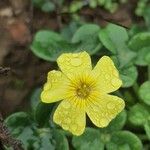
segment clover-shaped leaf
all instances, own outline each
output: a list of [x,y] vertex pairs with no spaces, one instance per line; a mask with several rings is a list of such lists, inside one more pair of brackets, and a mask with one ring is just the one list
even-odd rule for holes
[[78,49],[79,51],[86,50],[89,54],[93,54],[96,53],[99,49],[100,51],[101,46],[101,42],[100,44],[98,37],[98,33],[100,29],[101,28],[97,25],[91,24],[87,24],[82,26],[75,32],[75,33],[72,38],[72,43],[77,44],[78,44],[77,50]]
[[15,113],[11,115],[5,119],[5,122],[9,129],[12,135],[23,142],[23,146],[26,150],[27,149],[31,146],[30,145],[29,141],[32,141],[36,139],[35,135],[34,137],[34,132],[35,126],[33,125],[31,120],[28,114],[24,112],[19,112]]
[[137,69],[135,66],[131,65],[131,66],[120,69],[120,76],[123,82],[122,88],[123,87],[128,87],[132,86],[135,82],[137,78],[138,74]]
[[135,64],[142,66],[145,66],[149,64],[149,62],[147,60],[147,56],[150,55],[150,45],[149,47],[145,47],[141,49],[137,52],[137,56],[135,62]]
[[138,51],[145,47],[149,47],[150,45],[150,41],[149,43],[150,39],[150,32],[142,32],[144,33],[139,33],[134,36],[133,37],[129,42],[129,44],[128,44],[130,48],[134,51]]
[[94,150],[92,149],[97,150],[102,150],[104,149],[104,145],[101,139],[100,138],[100,132],[98,130],[90,128],[86,128],[86,130],[84,134],[79,137],[74,136],[72,142],[72,143],[76,150]]
[[76,50],[77,48],[76,44],[72,44],[68,42],[60,35],[59,34],[52,31],[46,30],[40,30],[42,31],[38,31],[34,37],[31,47],[32,52],[37,56],[45,60],[50,61],[55,61],[59,55],[63,53],[64,52],[72,52]]
[[147,121],[150,116],[150,114],[146,106],[145,106],[141,104],[137,104],[135,105],[130,109],[129,114],[129,120],[132,124],[137,125],[143,126]]
[[11,132],[12,135],[16,138],[22,141],[23,145],[23,146],[25,150],[30,149],[47,150],[47,149],[54,150],[67,150],[69,149],[68,142],[64,134],[58,130],[56,128],[54,132],[53,129],[49,128],[37,128],[36,124],[32,118],[30,118],[28,114],[24,112],[17,112],[19,113],[15,113],[7,118],[6,118],[5,122]]
[[99,34],[99,38],[103,45],[110,51],[117,56],[117,57],[119,61],[120,67],[123,67],[130,63],[136,55],[135,52],[130,51],[130,50],[127,46],[126,42],[128,41],[128,35],[126,29],[120,26],[114,24],[110,24],[105,28],[100,30]]
[[145,104],[150,105],[150,81],[147,81],[145,82],[140,86],[139,91],[139,95],[141,99],[142,99]]
[[116,54],[120,47],[121,48],[122,48],[122,44],[128,40],[128,35],[125,29],[125,28],[122,27],[114,24],[110,24],[105,28],[100,30],[99,35],[99,37],[104,46],[109,50],[115,54]]
[[120,150],[142,150],[142,143],[138,137],[134,134],[132,132],[126,131],[119,131],[114,133],[113,133],[111,137],[111,141],[109,144],[109,141],[106,145],[107,150],[113,150],[115,149]]

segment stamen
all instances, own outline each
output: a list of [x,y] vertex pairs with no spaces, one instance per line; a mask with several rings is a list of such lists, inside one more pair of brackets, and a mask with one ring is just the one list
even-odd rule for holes
[[76,91],[78,97],[79,96],[81,98],[87,98],[89,96],[91,89],[92,88],[88,85],[84,83],[80,83],[82,84],[78,87]]

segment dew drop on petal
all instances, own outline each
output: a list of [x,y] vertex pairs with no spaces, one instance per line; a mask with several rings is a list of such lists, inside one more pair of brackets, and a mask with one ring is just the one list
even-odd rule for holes
[[110,75],[106,74],[105,77],[105,78],[107,81],[110,77]]
[[80,66],[82,64],[82,60],[79,58],[73,58],[74,59],[71,59],[70,63],[72,64],[70,65],[77,67],[75,66]]
[[115,107],[116,106],[112,103],[108,103],[107,106],[108,109],[114,109]]
[[80,55],[76,53],[75,52],[72,56],[74,57],[78,57]]
[[119,73],[115,70],[114,69],[113,74],[116,78],[117,77],[119,76]]
[[117,78],[114,78],[114,80],[113,78],[111,82],[114,87],[116,87],[120,86],[122,82],[120,82],[122,81]]
[[68,125],[63,123],[62,126],[63,129],[68,130],[69,129]]
[[71,119],[70,118],[66,118],[64,121],[65,123],[70,124],[71,123]]
[[77,125],[75,124],[73,124],[69,127],[74,131],[78,130],[77,129]]
[[103,126],[104,127],[108,125],[108,120],[104,118],[103,118],[99,120],[101,121],[100,122],[101,126]]
[[61,124],[61,120],[60,117],[56,116],[55,118],[55,122],[58,124]]
[[71,104],[67,101],[66,101],[62,103],[62,106],[66,109],[70,108]]

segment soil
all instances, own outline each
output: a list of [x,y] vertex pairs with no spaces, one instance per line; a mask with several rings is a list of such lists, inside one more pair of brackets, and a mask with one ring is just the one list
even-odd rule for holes
[[[69,22],[71,18],[71,14],[57,14],[57,12],[49,13],[45,13],[37,9],[33,8],[30,0],[4,0],[0,2],[0,67],[5,71],[0,74],[0,110],[4,117],[8,116],[10,114],[15,111],[23,110],[27,108],[29,103],[29,96],[33,89],[40,86],[45,82],[47,73],[50,70],[56,68],[56,63],[52,62],[48,62],[40,59],[33,54],[30,49],[30,45],[32,41],[34,33],[41,29],[50,29],[56,31],[61,27]],[[116,13],[111,14],[101,8],[98,8],[94,10],[84,7],[79,13],[82,18],[87,21],[94,22],[102,26],[106,25],[108,22],[112,22],[127,27],[125,28],[130,28],[131,24],[136,21],[140,23],[143,20],[134,16],[134,9],[136,5],[136,1],[132,0],[129,4],[125,4],[120,6]]]

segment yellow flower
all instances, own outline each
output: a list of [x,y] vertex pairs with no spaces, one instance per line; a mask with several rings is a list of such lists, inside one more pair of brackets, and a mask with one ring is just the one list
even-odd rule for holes
[[84,132],[85,128],[86,120],[86,113],[94,124],[98,127],[106,127],[112,119],[116,117],[116,115],[122,111],[125,105],[123,100],[116,96],[110,95],[109,93],[113,92],[119,88],[122,84],[122,82],[119,78],[118,72],[114,65],[113,61],[107,56],[103,56],[98,62],[92,71],[91,59],[89,55],[86,51],[78,53],[66,53],[61,55],[57,60],[58,65],[62,71],[57,71],[53,70],[48,73],[47,81],[41,94],[41,98],[42,102],[49,103],[55,102],[61,100],[63,100],[59,105],[54,114],[53,118],[54,122],[60,125],[63,129],[68,130],[75,135],[80,135]]

